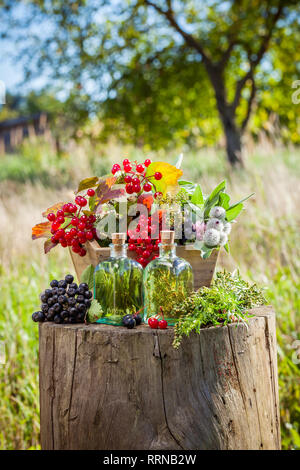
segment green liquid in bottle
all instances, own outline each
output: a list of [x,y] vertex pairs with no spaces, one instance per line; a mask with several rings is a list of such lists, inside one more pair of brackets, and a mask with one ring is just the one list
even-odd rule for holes
[[149,317],[160,313],[160,306],[163,310],[165,319],[169,325],[174,325],[178,320],[177,316],[171,313],[174,304],[184,300],[193,290],[193,274],[191,265],[185,260],[176,256],[176,244],[168,245],[161,244],[159,257],[150,262],[146,267],[144,271],[144,320],[146,324]]
[[94,275],[94,296],[100,304],[103,310],[103,316],[96,322],[114,325],[121,325],[123,316],[127,314],[133,314],[142,308],[143,304],[143,291],[142,287],[143,271],[142,266],[135,261],[127,257],[127,245],[124,244],[119,246],[114,245],[110,245],[111,251],[111,256],[97,265]]

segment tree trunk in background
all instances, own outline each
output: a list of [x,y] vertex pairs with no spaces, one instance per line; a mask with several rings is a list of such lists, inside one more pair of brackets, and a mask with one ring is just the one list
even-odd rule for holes
[[231,166],[243,166],[241,138],[242,133],[241,132],[236,125],[235,120],[235,115],[236,105],[235,107],[227,102],[227,97],[222,70],[208,65],[207,67],[207,71],[214,89],[217,105],[217,107],[222,124],[226,141],[226,151],[228,160]]
[[226,119],[223,125],[226,141],[226,147],[227,157],[229,162],[233,167],[238,165],[243,166],[242,152],[241,147],[241,134],[232,121]]
[[55,145],[56,153],[59,155],[61,152],[61,147],[60,138],[57,136],[56,135],[55,141]]
[[218,109],[221,121],[223,126],[226,143],[226,147],[227,157],[229,162],[231,166],[243,166],[242,152],[241,137],[242,133],[238,128],[235,123],[235,116],[234,112],[228,104],[223,100],[221,103],[219,99],[218,105]]

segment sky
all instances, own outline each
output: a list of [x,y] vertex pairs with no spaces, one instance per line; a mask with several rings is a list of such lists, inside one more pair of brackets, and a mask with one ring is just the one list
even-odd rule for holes
[[17,89],[17,84],[21,82],[24,78],[23,71],[23,67],[19,64],[15,62],[13,63],[10,57],[10,53],[9,52],[10,46],[4,43],[2,48],[1,48],[3,52],[0,64],[0,79],[5,83],[7,91],[13,92]]
[[22,64],[16,62],[11,60],[10,56],[2,56],[0,67],[0,81],[4,82],[7,93],[8,92],[11,94],[26,94],[29,90],[33,89],[37,90],[41,88],[45,85],[46,81],[46,77],[42,76],[34,80],[31,80],[29,85],[24,84],[24,73]]
[[[31,80],[30,84],[24,86],[24,68],[22,63],[15,60],[14,57],[18,49],[18,45],[17,40],[15,43],[8,39],[2,39],[1,37],[0,44],[1,55],[0,66],[0,78],[5,84],[7,91],[13,94],[18,93],[25,94],[30,89],[39,89],[46,83],[45,77],[41,76],[38,80]],[[25,3],[20,3],[15,10],[17,12],[17,16],[25,16],[28,8]],[[40,31],[41,24],[34,26],[30,26],[30,28],[33,32]]]
[[[24,77],[24,72],[22,64],[15,61],[11,58],[18,49],[18,44],[1,39],[0,42],[1,57],[0,66],[0,79],[5,83],[7,91],[13,94],[18,93],[24,94],[29,89],[38,89],[45,85],[47,81],[46,79],[46,75],[42,76],[38,79],[30,81],[27,86],[23,83]],[[35,25],[31,25],[29,31],[31,30],[39,34],[41,33],[41,29],[44,31],[51,29],[51,22],[47,19],[43,21],[42,29],[40,23]],[[28,6],[26,6],[26,2],[20,2],[14,9],[16,18],[28,15]],[[102,8],[97,16],[93,19],[100,23],[104,21],[105,23],[105,9]],[[111,0],[108,10],[109,10],[111,16],[111,7],[114,3],[118,4],[119,0]],[[220,7],[223,10],[228,7],[228,2],[224,0]],[[205,0],[204,3],[209,4],[211,0]],[[95,0],[90,0],[92,5]]]

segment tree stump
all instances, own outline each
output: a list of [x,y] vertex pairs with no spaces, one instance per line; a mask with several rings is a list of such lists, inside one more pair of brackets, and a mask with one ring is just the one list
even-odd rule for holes
[[151,450],[174,449],[198,450],[207,449],[280,449],[279,407],[278,398],[275,315],[271,307],[262,307],[250,311],[254,315],[248,322],[248,327],[242,324],[208,328],[183,340],[182,344],[177,351],[172,347],[173,329],[153,330],[146,326],[141,326],[133,330],[105,325],[57,325],[53,323],[40,324],[40,379],[41,441],[43,449]]

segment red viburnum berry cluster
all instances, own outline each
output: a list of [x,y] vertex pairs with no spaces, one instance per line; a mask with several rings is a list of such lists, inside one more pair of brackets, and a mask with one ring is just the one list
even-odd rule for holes
[[[122,164],[123,168],[118,164],[114,164],[111,171],[114,176],[118,172],[122,172],[124,178],[125,190],[128,195],[136,194],[138,196],[145,192],[150,192],[154,193],[154,198],[159,199],[162,195],[162,193],[156,189],[155,182],[161,180],[163,175],[158,171],[152,174],[146,175],[147,169],[151,163],[151,159],[146,159],[143,164],[128,159],[124,159]],[[155,259],[158,255],[158,244],[160,243],[160,239],[154,240],[153,237],[158,237],[159,231],[159,227],[154,226],[150,227],[151,218],[141,215],[139,219],[139,223],[134,231],[130,230],[127,232],[128,236],[129,251],[135,251],[137,255],[137,261],[144,267],[153,259]]]
[[[137,261],[144,267],[153,259],[157,258],[158,254],[158,246],[161,241],[160,238],[160,233],[159,226],[154,224],[150,225],[151,223],[151,217],[147,217],[142,214],[139,219],[139,223],[134,230],[128,230],[128,247],[130,251],[134,251],[138,254]],[[159,239],[152,239],[151,236],[159,236]]]
[[[146,159],[143,164],[132,162],[128,159],[123,159],[123,170],[125,173],[124,180],[126,184],[125,189],[127,194],[141,194],[143,191],[146,192],[154,191],[154,197],[158,198],[162,196],[162,192],[156,191],[155,184],[152,179],[159,181],[162,177],[161,172],[156,172],[152,175],[146,175],[146,169],[151,163],[151,159]],[[118,164],[114,164],[111,171],[113,175],[122,170],[121,166]]]
[[96,230],[94,226],[96,219],[95,215],[91,215],[81,214],[82,209],[87,205],[87,196],[91,197],[95,195],[95,191],[89,188],[85,196],[76,196],[75,200],[75,204],[71,203],[64,204],[61,209],[57,210],[56,215],[53,211],[46,216],[51,223],[52,221],[51,230],[52,235],[51,240],[54,244],[59,244],[64,247],[72,247],[72,251],[82,256],[86,256],[86,249],[83,247],[87,240],[92,240],[97,238]]

